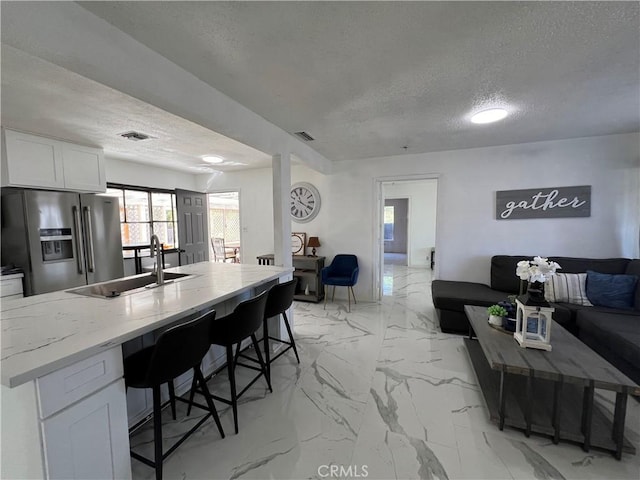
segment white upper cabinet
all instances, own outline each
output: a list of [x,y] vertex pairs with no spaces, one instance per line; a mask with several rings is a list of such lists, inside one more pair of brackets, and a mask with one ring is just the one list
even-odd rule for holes
[[62,158],[62,152],[56,140],[12,131],[4,130],[4,145],[2,161],[2,186],[35,186],[55,188],[64,188],[64,174]]
[[106,192],[106,182],[103,151],[98,148],[86,147],[39,136],[3,129],[2,167],[2,186],[8,186],[46,188],[84,192]]
[[62,143],[62,155],[64,171],[65,188],[77,191],[106,192],[106,183],[103,150],[99,149],[81,146],[68,143]]

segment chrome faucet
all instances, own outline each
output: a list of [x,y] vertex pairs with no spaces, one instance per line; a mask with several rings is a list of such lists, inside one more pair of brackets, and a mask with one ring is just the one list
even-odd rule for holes
[[164,282],[164,272],[162,266],[162,249],[161,244],[157,235],[153,234],[151,237],[150,250],[150,257],[154,259],[154,267],[152,275],[156,274],[156,284],[161,286]]

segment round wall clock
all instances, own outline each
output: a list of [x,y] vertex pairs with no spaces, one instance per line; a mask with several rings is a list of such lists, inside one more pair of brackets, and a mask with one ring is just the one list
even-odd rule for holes
[[319,192],[312,184],[305,182],[301,182],[292,185],[291,190],[291,207],[290,205],[292,219],[299,223],[305,223],[310,221],[318,215],[321,202]]

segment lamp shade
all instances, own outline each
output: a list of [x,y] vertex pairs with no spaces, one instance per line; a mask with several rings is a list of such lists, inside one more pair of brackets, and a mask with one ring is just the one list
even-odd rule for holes
[[309,247],[315,248],[316,247],[320,247],[321,245],[318,237],[309,237],[307,245]]

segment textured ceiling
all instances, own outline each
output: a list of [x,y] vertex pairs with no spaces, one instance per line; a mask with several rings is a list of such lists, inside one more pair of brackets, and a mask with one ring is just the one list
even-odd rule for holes
[[[640,131],[640,2],[79,2],[81,6],[141,43],[289,133],[305,130],[316,139],[308,145],[331,161]],[[111,156],[198,172],[201,154],[221,154],[236,164],[219,168],[223,170],[270,165],[269,156],[172,114],[91,80],[58,66],[14,49],[3,19],[2,72],[2,124],[102,147]],[[509,109],[511,116],[495,124],[477,126],[469,122],[470,113],[497,104]],[[153,143],[123,141],[115,134],[136,128],[157,138]],[[23,9],[38,9],[38,2],[18,2]]]
[[[271,166],[270,156],[153,106],[11,47],[2,45],[2,125],[20,130],[39,133],[66,140],[102,147],[108,156],[189,172],[194,174]],[[120,134],[133,130],[152,136],[150,140],[136,142],[122,138]],[[209,153],[225,157],[225,164],[212,166],[202,161],[201,157]]]
[[[80,2],[87,9],[288,132],[306,130],[316,139],[311,145],[327,158],[334,160],[464,148],[636,131],[640,130],[640,43],[639,2]],[[477,126],[468,122],[469,113],[495,104],[507,106],[513,116],[498,124]]]

